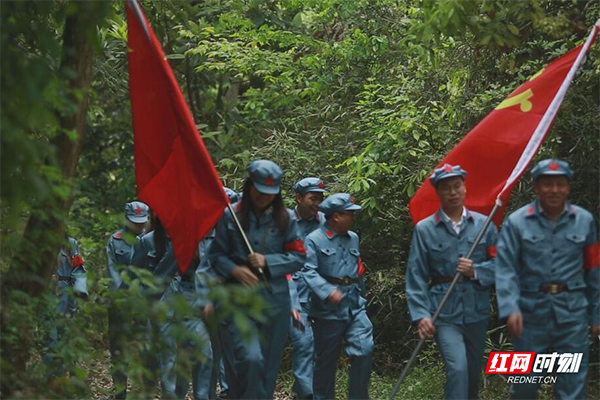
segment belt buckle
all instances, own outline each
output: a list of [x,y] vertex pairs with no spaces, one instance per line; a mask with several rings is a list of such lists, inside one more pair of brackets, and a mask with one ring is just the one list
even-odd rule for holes
[[560,293],[560,287],[559,285],[555,283],[551,283],[550,285],[549,283],[549,293],[553,295]]
[[345,277],[341,278],[341,285],[346,286],[347,286],[351,283],[350,282],[348,277]]

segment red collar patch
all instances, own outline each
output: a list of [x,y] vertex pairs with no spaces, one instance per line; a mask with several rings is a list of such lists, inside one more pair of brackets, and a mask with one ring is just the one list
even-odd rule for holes
[[534,214],[535,210],[535,207],[534,206],[530,206],[525,214],[529,216]]
[[327,237],[330,239],[331,239],[335,236],[334,235],[333,231],[332,231],[328,229],[326,232]]
[[116,232],[113,236],[118,239],[121,239],[122,238],[122,234],[121,231],[117,231],[119,232]]
[[440,212],[436,213],[435,217],[435,221],[436,223],[440,222],[440,218],[441,220],[439,213]]

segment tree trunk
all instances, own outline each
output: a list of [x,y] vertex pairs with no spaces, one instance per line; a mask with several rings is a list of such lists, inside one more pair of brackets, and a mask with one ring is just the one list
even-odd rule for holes
[[[63,196],[56,195],[48,197],[55,199],[47,204],[39,205],[37,209],[32,211],[23,235],[15,266],[5,274],[2,291],[2,331],[6,327],[5,323],[9,318],[11,307],[10,294],[18,290],[33,298],[43,295],[56,266],[58,252],[64,241],[64,221],[69,211],[72,201],[73,180],[82,149],[92,74],[93,51],[90,34],[89,19],[83,19],[82,14],[87,11],[83,9],[66,17],[63,35],[63,47],[59,74],[67,84],[68,95],[74,106],[71,112],[59,115],[59,133],[51,142],[55,150],[56,160],[48,160],[45,165],[58,167],[70,190]],[[19,343],[4,344],[3,349],[3,358],[11,368],[2,378],[2,395],[6,396],[19,385],[21,375],[26,373],[26,363],[29,358],[33,337],[32,332],[22,332],[19,336]]]
[[[57,160],[63,177],[69,184],[71,191],[83,144],[92,75],[93,49],[87,33],[88,28],[78,16],[79,12],[67,17],[63,37],[63,50],[60,69],[59,73],[67,78],[70,99],[76,106],[76,112],[67,115],[63,114],[59,116],[60,132],[52,141],[56,151]],[[35,257],[40,261],[36,270],[31,270],[31,261],[22,266],[22,271],[41,277],[42,279],[26,279],[20,287],[24,291],[31,295],[38,295],[45,286],[55,269],[57,255],[64,236],[64,219],[68,214],[72,201],[72,191],[65,197],[57,197],[55,203],[50,205],[50,209],[43,210],[44,217],[39,213],[33,213],[28,222],[23,239],[26,242],[41,244],[40,239],[54,237],[59,238]]]

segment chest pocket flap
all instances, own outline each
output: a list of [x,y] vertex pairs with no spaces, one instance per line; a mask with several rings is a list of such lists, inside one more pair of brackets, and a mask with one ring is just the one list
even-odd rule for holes
[[115,254],[120,255],[118,256],[122,256],[125,255],[126,251],[123,249],[115,249]]
[[322,248],[320,252],[327,256],[331,256],[336,254],[336,249],[334,248]]
[[450,245],[450,243],[448,242],[440,242],[438,243],[434,243],[431,248],[433,251],[437,251],[442,252],[446,250],[447,250]]
[[527,233],[523,235],[523,239],[528,242],[533,243],[537,243],[543,240],[544,238],[545,237],[541,234],[531,233]]
[[566,283],[569,290],[577,290],[586,288],[586,285],[584,281],[582,280],[574,280]]
[[350,248],[349,250],[350,254],[352,254],[354,256],[359,257],[360,255],[360,253],[358,249],[354,248]]
[[585,236],[580,234],[570,234],[572,233],[568,234],[567,233],[566,238],[570,241],[576,243],[581,243],[585,241]]

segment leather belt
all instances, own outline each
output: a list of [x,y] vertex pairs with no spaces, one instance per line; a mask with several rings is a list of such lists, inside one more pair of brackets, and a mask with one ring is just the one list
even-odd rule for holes
[[64,276],[57,276],[58,281],[62,281],[71,282],[73,281],[73,278],[72,277]]
[[555,294],[562,293],[560,292],[568,291],[568,286],[560,283],[547,283],[549,284],[544,284],[540,285],[539,290],[544,293]]
[[327,276],[322,276],[324,277],[326,281],[333,284],[343,286],[348,286],[352,284],[355,284],[359,282],[359,279],[355,278],[346,277],[342,278],[331,277]]
[[[454,280],[454,276],[438,276],[436,277],[432,277],[431,280],[431,284],[433,285],[437,285],[445,283],[450,283]],[[458,283],[466,281],[463,275],[461,275],[458,280]]]

